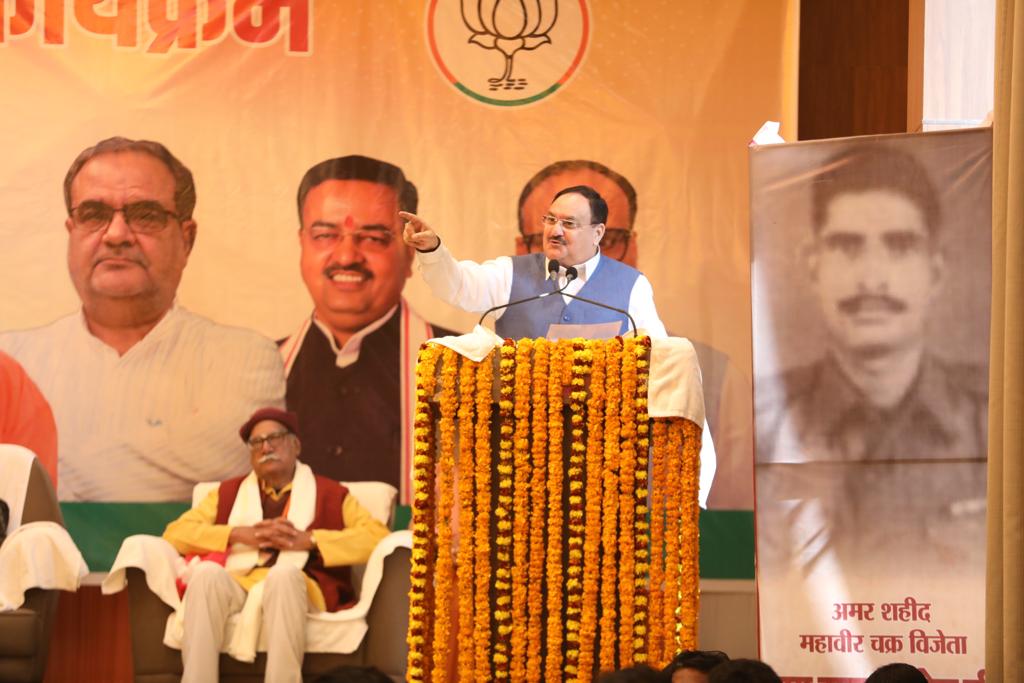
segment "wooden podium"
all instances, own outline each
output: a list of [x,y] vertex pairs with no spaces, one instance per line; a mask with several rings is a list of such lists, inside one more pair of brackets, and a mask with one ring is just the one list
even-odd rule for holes
[[[507,340],[478,363],[434,341],[423,345],[418,361],[412,523],[414,538],[411,575],[408,680],[413,681],[591,681],[597,673],[644,662],[660,668],[679,650],[696,647],[698,596],[698,490],[701,425],[686,417],[649,415],[648,390],[652,377],[650,338],[600,340]],[[695,362],[689,376],[668,379],[700,384]]]

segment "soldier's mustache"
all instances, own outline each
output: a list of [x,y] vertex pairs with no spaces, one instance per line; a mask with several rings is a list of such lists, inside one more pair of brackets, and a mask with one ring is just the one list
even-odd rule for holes
[[271,460],[277,461],[281,459],[273,453],[267,453],[263,455],[258,459],[258,464],[262,464]]
[[887,295],[859,295],[841,300],[838,304],[839,311],[848,314],[855,314],[860,312],[865,309],[882,309],[888,312],[895,313],[901,313],[907,310],[907,304],[903,301]]

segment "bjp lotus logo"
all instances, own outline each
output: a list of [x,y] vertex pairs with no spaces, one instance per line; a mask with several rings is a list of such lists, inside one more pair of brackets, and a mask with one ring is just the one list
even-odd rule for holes
[[558,0],[498,0],[494,2],[479,2],[475,0],[462,0],[461,5],[463,22],[472,33],[469,41],[487,49],[500,51],[504,56],[504,71],[500,77],[488,79],[492,91],[500,88],[518,90],[525,89],[528,82],[526,78],[512,79],[513,64],[516,53],[522,50],[533,50],[542,45],[552,43],[549,34],[558,18]]
[[428,0],[428,37],[432,55],[442,74],[461,92],[481,102],[502,106],[522,105],[537,101],[554,93],[569,81],[581,63],[589,40],[590,28],[587,0]]

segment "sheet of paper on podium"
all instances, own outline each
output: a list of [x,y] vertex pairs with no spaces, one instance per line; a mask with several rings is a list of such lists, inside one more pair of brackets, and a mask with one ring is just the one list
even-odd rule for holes
[[589,324],[551,324],[545,337],[552,341],[577,338],[592,339],[607,339],[615,337],[621,328],[621,323],[617,321]]

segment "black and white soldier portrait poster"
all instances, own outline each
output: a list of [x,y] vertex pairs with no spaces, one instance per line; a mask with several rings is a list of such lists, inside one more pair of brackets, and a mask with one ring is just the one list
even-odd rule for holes
[[761,654],[787,680],[812,682],[862,681],[876,666],[895,661],[912,663],[936,681],[979,681],[984,677],[985,524],[991,229],[991,130],[984,128],[930,133],[875,136],[751,147],[750,158],[757,557]]

